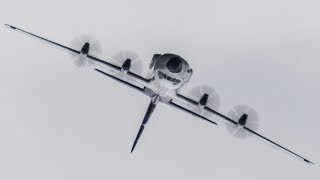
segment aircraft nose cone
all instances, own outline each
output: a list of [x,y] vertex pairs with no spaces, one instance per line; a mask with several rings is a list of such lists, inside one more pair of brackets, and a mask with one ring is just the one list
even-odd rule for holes
[[180,58],[181,57],[176,56],[176,57],[171,58],[167,63],[166,65],[170,72],[175,73],[179,73],[181,71],[182,67],[182,62]]

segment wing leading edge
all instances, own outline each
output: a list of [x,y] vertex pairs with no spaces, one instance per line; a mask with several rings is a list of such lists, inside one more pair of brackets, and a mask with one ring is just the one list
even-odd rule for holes
[[[69,51],[76,54],[80,55],[81,52],[72,48],[61,44],[48,39],[32,33],[19,28],[8,24],[6,24],[4,25],[15,31],[18,31],[22,33],[36,38],[44,41],[48,43]],[[118,66],[111,63],[98,58],[88,54],[87,57],[89,59],[102,64],[118,72],[122,71],[121,70],[121,67]],[[138,80],[139,83],[144,85],[150,82],[151,80],[138,75],[130,71],[128,71],[126,75],[137,80]]]
[[[256,136],[275,146],[292,155],[297,158],[302,160],[307,163],[313,165],[315,165],[314,162],[313,162],[294,152],[274,141],[273,141],[266,137],[246,127],[243,127],[243,129]],[[212,109],[206,106],[203,109],[204,112],[205,110],[208,114],[209,113],[213,114],[221,118],[227,122],[235,125],[239,124],[234,120]],[[198,102],[195,101],[191,99],[180,94],[176,94],[176,97],[174,98],[173,99],[183,104],[190,104],[197,108]]]

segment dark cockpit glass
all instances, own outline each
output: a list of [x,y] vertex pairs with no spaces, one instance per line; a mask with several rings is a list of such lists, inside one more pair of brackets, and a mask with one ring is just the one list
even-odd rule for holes
[[173,73],[179,73],[182,69],[182,62],[180,58],[181,57],[176,56],[172,58],[167,62],[167,64],[166,65],[169,71]]

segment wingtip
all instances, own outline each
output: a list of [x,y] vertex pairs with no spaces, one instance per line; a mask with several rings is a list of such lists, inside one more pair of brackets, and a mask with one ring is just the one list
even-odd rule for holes
[[98,69],[93,69],[96,71],[102,73],[102,71]]
[[7,27],[15,30],[16,28],[17,30],[17,28],[13,26],[8,24],[3,24]]
[[307,164],[315,166],[315,162],[314,164],[313,162],[306,159],[303,160],[307,163]]

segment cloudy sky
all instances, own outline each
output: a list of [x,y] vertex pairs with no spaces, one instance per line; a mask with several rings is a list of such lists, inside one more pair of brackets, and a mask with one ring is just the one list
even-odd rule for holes
[[[46,179],[75,179],[79,180],[90,179],[191,179],[316,179],[320,177],[320,168],[309,166],[287,154],[253,137],[243,140],[236,139],[226,132],[223,123],[213,126],[187,114],[162,104],[157,107],[134,153],[130,154],[131,147],[149,102],[147,97],[97,73],[91,68],[79,68],[75,66],[69,54],[45,43],[12,31],[2,26],[0,30],[0,179],[12,180],[21,179],[35,180]],[[58,0],[54,1],[32,0],[26,1],[2,0],[0,8],[0,24],[8,23],[72,47],[75,38],[87,35],[97,39],[101,46],[100,58],[113,61],[119,52],[130,51],[137,55],[143,66],[142,75],[146,75],[149,62],[154,53],[175,53],[186,59],[194,70],[194,75],[188,85],[182,90],[186,95],[195,86],[204,84],[212,86],[219,94],[221,100],[219,110],[226,115],[233,106],[244,104],[254,108],[258,112],[260,123],[258,132],[315,162],[320,162],[319,124],[320,88],[319,60],[320,56],[320,2],[316,0],[295,1],[279,0],[234,0],[220,1],[214,0],[189,2],[173,0],[151,1],[110,0],[72,1]]]

